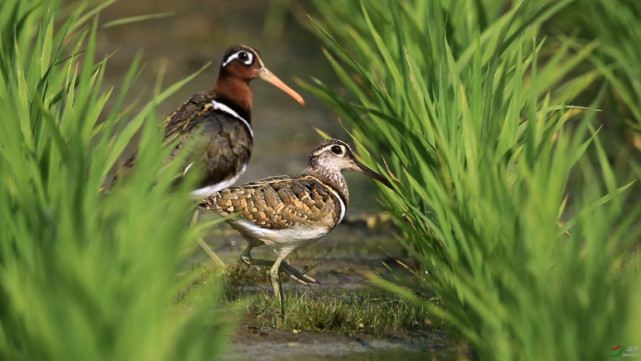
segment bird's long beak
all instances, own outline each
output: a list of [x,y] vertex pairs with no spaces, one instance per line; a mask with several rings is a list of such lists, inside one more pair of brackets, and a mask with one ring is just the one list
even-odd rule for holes
[[391,184],[386,178],[359,162],[354,159],[353,162],[354,162],[354,166],[352,169],[356,171],[364,174],[374,179],[388,187],[388,188],[393,189],[393,188]]
[[275,86],[290,96],[300,104],[305,106],[305,102],[301,95],[300,95],[295,91],[288,86],[266,68],[262,67],[259,71],[259,77]]

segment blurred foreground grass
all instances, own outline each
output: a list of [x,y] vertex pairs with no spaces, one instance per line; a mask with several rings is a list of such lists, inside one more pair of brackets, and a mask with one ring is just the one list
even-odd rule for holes
[[[212,360],[220,353],[234,314],[216,303],[220,287],[211,287],[188,307],[172,302],[181,289],[187,287],[193,277],[190,272],[179,274],[197,231],[188,227],[194,206],[187,196],[188,181],[179,190],[172,187],[176,166],[163,164],[165,154],[154,106],[183,83],[176,84],[160,93],[149,104],[138,105],[128,92],[139,71],[140,56],[136,58],[117,89],[101,89],[107,59],[95,59],[98,14],[110,1],[91,8],[81,2],[66,7],[57,1],[48,2],[8,0],[0,2],[0,214],[0,360]],[[138,129],[142,129],[138,167],[125,182],[121,182],[107,193],[100,191],[110,170],[131,138]],[[108,112],[104,107],[110,97],[115,103]]]

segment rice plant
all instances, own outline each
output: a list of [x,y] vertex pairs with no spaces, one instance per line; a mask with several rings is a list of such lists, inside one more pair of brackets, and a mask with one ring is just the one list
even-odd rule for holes
[[[638,102],[641,98],[641,62],[637,61],[641,56],[641,21],[641,3],[633,1],[626,1],[622,0],[612,1],[601,0],[597,1],[590,1],[580,0],[577,4],[583,11],[569,13],[564,25],[576,29],[580,29],[580,41],[579,46],[591,39],[596,39],[601,43],[593,59],[594,64],[612,88],[612,95],[618,104],[609,104],[611,112],[619,116],[620,122],[634,129],[637,133],[641,132],[641,106]],[[637,149],[641,148],[637,143]]]
[[[218,290],[215,286],[200,303],[174,303],[175,296],[191,281],[190,273],[180,274],[184,258],[191,247],[197,230],[188,228],[194,206],[187,196],[186,187],[172,187],[176,166],[162,162],[169,148],[163,147],[159,119],[153,107],[186,81],[175,84],[158,94],[147,104],[132,102],[128,91],[140,70],[141,56],[135,58],[129,71],[118,86],[112,88],[102,82],[108,59],[96,59],[96,35],[100,28],[99,13],[110,1],[91,8],[81,2],[63,7],[60,1],[5,0],[0,3],[0,215],[0,360],[210,360],[220,353],[231,320],[215,302]],[[101,191],[108,179],[108,175],[134,134],[142,129],[138,166],[128,179],[107,192]]]
[[[481,360],[579,360],[606,358],[615,345],[639,345],[639,259],[632,246],[639,240],[639,203],[625,201],[639,192],[639,184],[618,179],[608,160],[600,137],[598,112],[608,89],[596,85],[604,67],[577,67],[592,59],[600,44],[590,40],[577,47],[571,33],[544,37],[541,31],[577,5],[571,1],[510,2],[506,1],[447,1],[431,0],[360,2],[346,1],[317,1],[311,27],[327,47],[326,55],[343,87],[337,90],[314,78],[306,87],[341,114],[366,160],[384,162],[397,190],[379,190],[386,207],[395,217],[409,251],[421,262],[416,275],[438,295],[435,299],[423,300],[401,285],[380,280],[381,284],[428,306],[435,319],[469,342],[473,353]],[[578,95],[594,94],[585,108],[573,105]]]
[[579,48],[590,42],[598,42],[598,46],[586,65],[597,69],[602,77],[598,82],[603,84],[604,99],[600,108],[599,120],[605,124],[603,137],[605,150],[608,157],[612,158],[618,178],[637,178],[640,171],[641,149],[641,62],[637,61],[641,56],[641,21],[641,3],[633,1],[607,1],[603,0],[591,1],[579,0],[576,4],[582,11],[568,12],[557,21],[560,29],[568,29],[563,32],[577,35],[569,40],[575,48]]

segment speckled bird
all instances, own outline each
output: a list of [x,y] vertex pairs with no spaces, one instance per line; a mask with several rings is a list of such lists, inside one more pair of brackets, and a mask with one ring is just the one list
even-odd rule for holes
[[[301,272],[283,261],[293,250],[310,245],[326,235],[342,221],[349,205],[349,191],[342,170],[352,170],[363,173],[392,189],[388,180],[356,160],[349,145],[339,139],[323,140],[310,155],[308,166],[300,173],[292,175],[270,177],[258,181],[221,190],[202,200],[200,204],[202,208],[214,210],[222,215],[238,215],[226,221],[234,228],[239,231],[250,244],[242,253],[241,260],[248,265],[270,266],[270,278],[275,295],[280,299],[279,270],[301,284],[318,283],[315,279]],[[250,254],[252,248],[266,244],[277,252],[276,261],[253,259]]]
[[[165,144],[169,144],[180,139],[169,157],[169,161],[176,157],[180,151],[187,151],[186,161],[181,171],[185,173],[194,167],[203,172],[197,189],[192,192],[194,199],[200,199],[233,184],[245,170],[253,149],[252,110],[252,92],[248,83],[255,78],[260,78],[272,84],[290,96],[300,104],[305,105],[303,98],[266,68],[257,51],[245,45],[236,45],[227,49],[223,57],[217,81],[212,89],[194,94],[191,98],[165,120],[164,125]],[[119,173],[127,173],[135,166],[136,154],[124,164]]]

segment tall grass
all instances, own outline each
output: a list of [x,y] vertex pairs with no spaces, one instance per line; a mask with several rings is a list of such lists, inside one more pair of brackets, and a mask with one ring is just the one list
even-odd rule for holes
[[573,40],[575,47],[580,47],[591,41],[598,41],[599,45],[590,59],[590,66],[599,70],[606,90],[604,102],[601,107],[604,111],[601,117],[607,125],[605,134],[609,139],[604,140],[604,146],[609,156],[615,160],[617,174],[622,178],[629,172],[636,178],[641,170],[641,77],[641,45],[641,2],[618,0],[613,1],[599,0],[593,1],[578,0],[576,5],[583,10],[569,13],[558,20],[560,27],[578,35]]
[[[581,7],[582,11],[569,14],[565,25],[576,29],[580,29],[579,33],[583,42],[596,39],[601,43],[595,54],[594,63],[610,86],[615,103],[610,104],[612,113],[618,116],[620,122],[634,129],[638,135],[641,131],[641,61],[641,45],[641,2],[618,0],[612,1],[600,0],[596,1],[586,0],[581,0],[576,4]],[[641,150],[641,145],[637,144],[637,148]]]
[[[577,5],[569,1],[532,2],[427,0],[363,2],[346,1],[317,1],[313,27],[327,47],[326,55],[348,95],[315,79],[306,87],[342,115],[362,153],[369,161],[379,154],[395,180],[395,192],[381,189],[382,199],[402,229],[408,250],[421,262],[420,279],[439,296],[434,300],[425,300],[436,317],[470,343],[474,354],[483,360],[582,360],[606,358],[614,345],[638,345],[641,328],[635,315],[639,316],[639,257],[633,255],[632,244],[639,239],[640,204],[625,200],[640,189],[638,184],[618,180],[601,145],[596,108],[601,106],[607,87],[596,88],[587,108],[571,106],[579,94],[596,85],[602,69],[576,67],[592,57],[600,44],[593,40],[577,48],[570,34],[556,38],[541,36],[541,29]],[[385,284],[411,298],[417,298],[399,285]]]
[[[194,231],[188,227],[193,205],[189,200],[185,186],[176,190],[170,187],[177,167],[162,163],[168,148],[164,148],[154,105],[182,84],[176,84],[156,96],[152,102],[143,106],[132,103],[128,92],[139,71],[140,57],[135,58],[128,73],[115,89],[107,87],[103,80],[107,59],[96,59],[96,39],[99,11],[111,2],[90,9],[81,3],[62,9],[59,1],[44,2],[17,0],[3,0],[0,4],[0,198],[0,360],[210,360],[219,354],[229,320],[214,303],[215,291],[201,302],[186,307],[173,301],[190,280],[190,275],[179,276],[183,260],[193,243]],[[143,128],[137,168],[130,177],[106,194],[100,192],[108,173],[135,132]],[[111,99],[110,110],[105,104]]]

